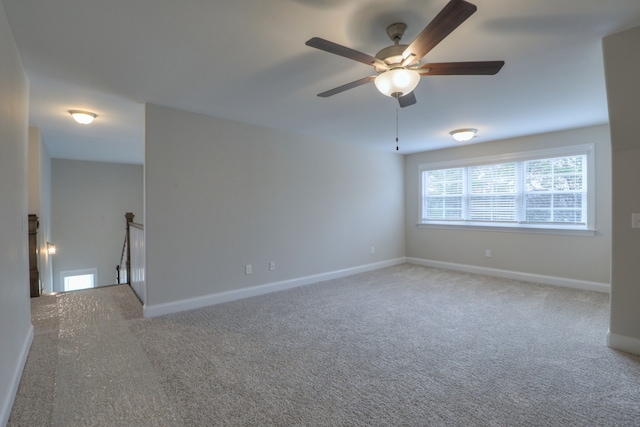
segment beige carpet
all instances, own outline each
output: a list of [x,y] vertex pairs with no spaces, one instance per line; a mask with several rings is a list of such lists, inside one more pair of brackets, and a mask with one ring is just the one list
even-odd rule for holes
[[[84,425],[295,426],[640,426],[640,358],[605,347],[609,307],[607,295],[409,265],[403,265],[300,288],[153,319],[142,319],[132,291],[124,286],[65,294],[55,298],[56,314],[43,329],[35,321],[36,335],[9,425],[76,426]],[[51,304],[33,304],[36,319],[43,308],[51,315]],[[39,390],[52,398],[32,404]],[[52,350],[56,321],[58,326],[57,354]]]

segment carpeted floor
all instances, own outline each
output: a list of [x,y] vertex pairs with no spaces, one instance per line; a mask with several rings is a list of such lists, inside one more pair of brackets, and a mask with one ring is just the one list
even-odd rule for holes
[[640,426],[640,357],[612,350],[605,346],[609,308],[608,295],[435,269],[407,264],[300,288],[153,319],[143,319],[136,298],[127,286],[108,287],[31,300],[36,334],[8,426],[219,426]]

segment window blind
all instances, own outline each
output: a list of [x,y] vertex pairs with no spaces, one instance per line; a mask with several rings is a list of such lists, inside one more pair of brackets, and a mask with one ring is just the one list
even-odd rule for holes
[[588,154],[577,154],[552,157],[539,157],[523,160],[492,163],[470,164],[466,166],[437,169],[426,169],[422,171],[422,222],[450,222],[494,225],[507,224],[537,224],[541,226],[558,224],[587,226],[589,193],[587,188],[588,178]]

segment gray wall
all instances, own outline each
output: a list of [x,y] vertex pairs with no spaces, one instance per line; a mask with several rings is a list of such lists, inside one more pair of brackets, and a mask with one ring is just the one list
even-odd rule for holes
[[57,251],[53,258],[53,277],[55,290],[61,291],[60,271],[97,268],[97,286],[110,285],[116,282],[116,266],[119,262],[125,235],[125,213],[129,211],[136,215],[133,221],[142,222],[143,212],[143,167],[139,165],[107,163],[59,159],[52,159],[52,242],[56,245]]
[[[402,257],[404,249],[403,158],[398,155],[333,143],[148,104],[146,108],[145,187],[147,271],[147,303],[154,305],[349,268]],[[245,264],[253,264],[253,275],[245,275]],[[268,271],[269,261],[276,261],[276,271]],[[376,246],[375,254],[371,254],[370,246]]]
[[52,242],[51,233],[51,159],[47,147],[42,140],[39,128],[29,127],[29,146],[28,150],[29,164],[28,168],[29,198],[29,213],[38,215],[39,224],[38,235],[38,269],[40,277],[41,287],[46,293],[53,291],[52,270],[52,256],[47,253],[47,242]]
[[610,346],[640,354],[640,229],[631,229],[631,213],[640,213],[640,192],[637,187],[640,182],[640,139],[637,132],[638,120],[638,103],[640,99],[640,57],[637,53],[640,42],[640,27],[607,37],[603,40],[604,58],[612,144],[613,170],[613,215],[612,252]]
[[0,184],[0,425],[5,425],[9,415],[22,370],[33,334],[30,315],[28,260],[27,256],[28,236],[27,212],[28,206],[27,160],[28,146],[28,83],[12,33],[1,1],[0,3]]
[[[610,140],[608,126],[599,126],[568,131],[538,135],[521,138],[464,146],[455,148],[408,155],[405,162],[406,200],[406,256],[415,258],[532,274],[608,284],[610,276],[611,196]],[[575,144],[595,143],[596,181],[596,224],[597,232],[595,237],[533,234],[425,228],[418,228],[419,206],[419,178],[418,165],[425,163],[436,162],[521,152]],[[492,258],[485,258],[485,249],[492,250]]]

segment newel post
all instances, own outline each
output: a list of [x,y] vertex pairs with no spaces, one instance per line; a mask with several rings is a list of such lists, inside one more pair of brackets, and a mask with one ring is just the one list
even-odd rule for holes
[[130,223],[132,222],[135,215],[131,212],[125,213],[126,221],[126,239],[127,243],[126,248],[127,246],[126,253],[127,258],[126,261],[126,265],[127,283],[131,284],[131,275],[130,260],[131,256],[130,241]]

